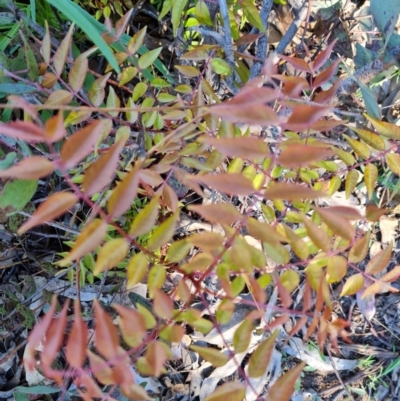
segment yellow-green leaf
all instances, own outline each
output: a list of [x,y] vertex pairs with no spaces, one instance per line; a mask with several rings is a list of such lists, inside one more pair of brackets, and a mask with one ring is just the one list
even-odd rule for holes
[[154,294],[154,288],[161,289],[165,281],[166,277],[166,270],[164,266],[162,265],[154,265],[150,270],[148,276],[148,284],[149,294],[150,298],[153,298]]
[[150,239],[147,246],[151,250],[155,250],[159,248],[170,240],[174,234],[177,221],[179,217],[179,210],[173,214],[173,215],[169,217],[152,232]]
[[303,216],[303,221],[309,237],[313,243],[317,247],[327,253],[330,249],[332,240],[326,231],[319,227],[311,220]]
[[138,65],[141,70],[143,70],[147,68],[152,65],[159,55],[162,49],[162,47],[151,50],[145,53],[140,57],[138,61]]
[[349,198],[353,192],[356,186],[360,176],[360,174],[357,170],[353,169],[348,172],[346,179],[345,185],[346,199],[350,199]]
[[147,273],[148,268],[149,264],[147,257],[143,252],[139,252],[133,256],[130,260],[127,267],[127,288],[128,290],[132,288],[137,284],[141,282]]
[[390,153],[385,155],[386,162],[390,170],[395,174],[400,176],[400,155],[396,153]]
[[382,138],[378,135],[368,130],[352,127],[351,128],[352,131],[356,132],[359,137],[370,146],[375,149],[381,151],[385,150],[385,144]]
[[124,259],[129,249],[129,245],[125,238],[116,238],[109,241],[100,249],[94,269],[93,274],[98,275],[106,270],[116,266],[120,262]]
[[391,123],[378,120],[371,117],[366,114],[364,114],[364,115],[372,124],[376,130],[379,134],[391,139],[400,140],[400,128],[398,125]]
[[361,273],[357,273],[348,278],[345,283],[341,292],[340,297],[353,295],[355,294],[363,288],[364,284],[364,278],[362,274]]
[[134,219],[129,230],[129,234],[135,237],[143,235],[149,231],[153,228],[157,218],[158,214],[159,196],[155,196],[139,213]]
[[328,283],[335,283],[340,281],[346,275],[347,271],[347,263],[346,259],[342,256],[336,256],[338,255],[334,256],[333,256],[328,259],[327,270],[327,274],[326,278]]
[[371,154],[370,150],[367,145],[364,144],[346,135],[342,135],[347,141],[356,154],[361,158],[365,160],[369,159]]
[[261,20],[260,14],[255,5],[249,0],[244,0],[246,1],[242,1],[241,6],[243,10],[243,12],[245,16],[248,20],[250,24],[251,25],[256,28],[261,32],[265,32],[265,28]]
[[275,330],[268,339],[264,341],[260,344],[258,346],[251,356],[249,362],[248,368],[248,372],[249,376],[254,378],[261,377],[265,372],[270,360],[274,347],[275,341],[279,333],[279,330]]
[[292,270],[287,270],[282,273],[281,278],[281,282],[282,284],[290,294],[298,285],[300,281],[300,279],[299,275],[296,271]]
[[220,367],[224,365],[228,362],[229,358],[227,355],[221,352],[214,348],[208,347],[204,347],[192,345],[191,344],[190,349],[197,353],[204,359],[209,362],[214,366],[216,367]]
[[348,259],[350,263],[358,263],[364,260],[367,255],[369,248],[370,235],[370,231],[369,230],[366,234],[358,239],[357,240],[350,250]]
[[374,164],[370,163],[365,167],[364,176],[364,180],[367,190],[368,198],[371,199],[374,192],[378,176],[378,169]]
[[221,386],[216,389],[212,394],[207,397],[204,401],[243,401],[245,397],[246,393],[246,388],[244,384],[239,382],[227,382]]
[[249,346],[251,340],[251,336],[253,329],[253,320],[251,319],[245,319],[239,326],[236,330],[234,336],[233,341],[233,345],[236,353],[240,353],[246,351]]

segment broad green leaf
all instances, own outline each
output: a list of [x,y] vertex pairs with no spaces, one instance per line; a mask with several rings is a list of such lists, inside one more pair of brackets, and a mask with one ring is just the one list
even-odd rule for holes
[[376,183],[378,178],[378,169],[374,164],[370,163],[365,167],[364,176],[364,180],[367,190],[368,198],[371,199],[373,195],[374,191],[376,187]]
[[345,283],[341,292],[340,297],[353,295],[355,294],[363,288],[364,284],[364,278],[362,274],[361,273],[357,273],[348,278]]
[[25,37],[22,32],[22,30],[20,30],[20,34],[22,38],[24,45],[24,51],[27,64],[28,76],[32,82],[34,82],[38,79],[39,75],[39,70],[37,62],[31,47],[29,43]]
[[248,373],[250,377],[254,378],[261,377],[265,372],[269,363],[274,347],[276,339],[279,333],[279,330],[275,330],[268,339],[259,344],[255,350],[252,354],[249,361],[248,369]]
[[164,1],[163,2],[163,6],[161,11],[159,15],[159,20],[161,21],[170,10],[171,10],[174,3],[174,0],[166,0]]
[[336,193],[336,191],[340,188],[342,181],[340,176],[334,175],[331,179],[329,183],[328,195],[331,197],[332,195]]
[[[295,271],[293,270],[286,270],[282,273],[281,278],[281,282],[285,289],[290,293],[296,289],[299,284],[300,280],[299,274]],[[303,246],[306,247],[306,245]]]
[[348,172],[345,183],[345,187],[346,199],[349,199],[353,192],[356,186],[360,176],[360,174],[357,170],[353,169],[349,171]]
[[203,25],[213,26],[213,24],[207,4],[205,1],[198,1],[195,8],[195,16],[199,23]]
[[3,187],[0,192],[0,211],[3,217],[9,216],[18,212],[24,209],[24,208],[32,198],[37,190],[38,184],[38,180],[29,180],[15,179],[7,182]]
[[290,259],[290,253],[288,249],[282,245],[277,242],[276,243],[272,242],[266,242],[262,245],[264,246],[264,250],[267,256],[277,263],[283,265],[289,263]]
[[182,261],[187,255],[192,247],[191,243],[185,239],[182,240],[173,242],[168,249],[167,254],[167,261],[171,263],[177,263]]
[[204,359],[209,362],[214,366],[216,367],[220,367],[224,365],[228,362],[229,358],[227,355],[218,350],[214,348],[208,347],[204,347],[192,345],[191,344],[190,349],[195,352],[196,352]]

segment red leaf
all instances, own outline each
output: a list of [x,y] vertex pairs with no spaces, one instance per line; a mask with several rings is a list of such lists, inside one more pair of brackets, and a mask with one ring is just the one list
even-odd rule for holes
[[306,364],[307,363],[303,362],[294,368],[293,368],[287,372],[282,376],[273,384],[268,393],[268,401],[289,401],[293,393],[295,383],[300,375]]
[[313,62],[312,67],[314,71],[315,71],[321,68],[326,62],[329,58],[334,46],[335,46],[337,40],[335,39],[321,52],[318,55]]
[[313,199],[326,196],[326,194],[322,192],[313,190],[306,186],[298,184],[286,183],[274,183],[264,192],[264,197],[268,199],[286,199],[290,200],[297,199]]
[[12,137],[16,139],[20,139],[25,141],[29,143],[46,142],[52,142],[46,135],[44,129],[38,126],[31,122],[20,121],[10,122],[11,123],[1,125],[1,130],[2,134]]
[[220,152],[226,156],[233,157],[241,156],[241,157],[250,159],[259,158],[265,158],[270,154],[267,143],[265,143],[261,138],[250,137],[216,138],[208,136],[202,136],[198,141],[205,143],[214,147]]
[[66,134],[66,132],[64,126],[63,113],[59,112],[57,115],[52,117],[46,121],[45,126],[45,133],[47,137],[49,142],[55,142],[60,140],[64,138]]
[[235,223],[243,217],[233,205],[229,204],[211,204],[207,205],[189,205],[189,210],[193,211],[212,223],[223,224],[227,224],[229,225]]
[[287,61],[288,62],[297,70],[311,73],[312,71],[309,65],[305,60],[298,58],[294,57],[290,57],[282,55],[279,55],[280,58]]
[[153,341],[148,344],[146,355],[146,359],[149,365],[152,369],[152,374],[157,377],[161,375],[167,356],[166,352],[163,346],[157,341]]
[[45,370],[51,367],[51,365],[60,349],[65,333],[64,333],[67,321],[67,315],[69,303],[69,300],[67,300],[58,318],[53,321],[46,336],[46,339],[43,345],[43,350],[41,354],[41,359],[43,366]]
[[30,219],[19,228],[18,233],[19,235],[27,231],[33,227],[44,223],[50,221],[63,214],[69,209],[73,207],[77,203],[79,199],[74,193],[68,192],[60,192],[50,196],[47,200],[40,205],[36,211],[30,218]]
[[95,340],[96,348],[105,358],[110,359],[117,356],[119,344],[119,340],[118,333],[110,317],[103,309],[96,298],[93,304],[94,308],[95,320],[96,323],[95,328]]
[[46,158],[42,156],[31,156],[21,161],[20,163],[5,170],[0,171],[0,177],[9,177],[23,179],[38,179],[46,176],[53,172],[55,168],[54,164]]
[[339,64],[341,60],[337,59],[339,60],[334,61],[330,66],[318,74],[314,79],[312,83],[313,88],[319,87],[320,86],[324,83],[330,80],[337,72],[338,64]]
[[51,306],[46,314],[39,323],[36,324],[29,336],[27,344],[24,355],[24,363],[25,367],[29,370],[33,370],[36,364],[34,356],[37,345],[41,342],[45,335],[50,325],[54,315],[56,307],[57,299],[55,294],[52,299]]
[[93,151],[95,145],[99,139],[104,127],[104,120],[97,120],[78,131],[68,138],[62,147],[60,155],[66,169],[72,168]]
[[66,347],[65,352],[68,363],[75,369],[80,369],[84,363],[89,332],[87,327],[81,316],[80,302],[77,298],[74,303],[74,308],[75,316],[73,325],[70,333],[68,337],[68,341]]
[[105,186],[109,184],[112,177],[115,173],[121,151],[126,141],[121,137],[106,153],[102,153],[98,159],[86,170],[83,182],[83,189],[89,196],[101,191]]
[[218,174],[199,175],[191,176],[187,176],[187,179],[193,181],[202,183],[221,192],[225,193],[229,195],[248,195],[252,194],[256,192],[253,186],[252,181],[245,177],[241,174],[231,173],[222,173]]
[[314,146],[299,144],[291,144],[284,149],[278,158],[278,163],[286,167],[293,168],[308,166],[310,163],[321,160],[333,154],[332,150],[328,148],[323,148]]
[[287,122],[283,124],[284,128],[290,130],[297,132],[310,128],[311,125],[317,121],[327,113],[331,108],[326,106],[306,105],[298,105],[293,108],[292,113],[289,118]]

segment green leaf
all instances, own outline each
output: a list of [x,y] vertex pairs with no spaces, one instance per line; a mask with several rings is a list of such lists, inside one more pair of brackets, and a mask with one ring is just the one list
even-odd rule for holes
[[254,27],[258,28],[261,32],[266,32],[266,30],[261,20],[259,11],[256,7],[251,1],[247,0],[242,2],[243,13],[248,20],[250,24]]
[[154,230],[148,243],[148,249],[155,250],[159,248],[163,245],[167,243],[172,237],[175,231],[176,224],[179,216],[179,212],[177,212],[168,218],[159,226]]
[[36,81],[39,76],[39,70],[38,65],[31,47],[29,43],[26,39],[24,35],[23,36],[22,31],[20,31],[20,34],[23,40],[24,44],[24,51],[27,64],[28,73],[28,77],[32,80],[30,81]]
[[171,15],[172,15],[173,36],[176,37],[179,26],[181,24],[185,8],[188,2],[188,0],[174,0],[173,2]]
[[211,66],[214,72],[221,75],[230,75],[231,73],[231,69],[228,63],[224,60],[220,58],[213,58],[211,61]]
[[260,377],[264,374],[270,360],[274,347],[275,341],[279,333],[279,330],[275,330],[269,338],[258,345],[258,346],[251,356],[249,361],[248,372],[249,376],[255,378]]
[[159,55],[162,49],[162,47],[155,49],[148,52],[141,56],[138,62],[138,65],[141,70],[145,69],[152,65]]
[[213,26],[213,24],[208,7],[205,1],[198,1],[195,8],[195,14],[196,18],[200,24],[204,25]]
[[35,394],[39,395],[50,394],[59,393],[61,390],[58,388],[56,388],[48,386],[39,385],[37,386],[27,387],[23,387],[19,386],[15,388],[15,391],[25,394]]
[[89,14],[71,0],[65,0],[61,1],[57,0],[47,0],[47,2],[64,14],[66,18],[70,19],[71,21],[75,23],[98,48],[117,73],[120,73],[120,69],[117,60],[116,60],[112,51],[101,36],[99,31],[92,22],[91,19],[95,21],[93,17],[89,18],[87,17]]
[[10,215],[22,210],[32,198],[36,191],[38,186],[38,180],[20,180],[18,179],[13,181],[9,181],[4,187],[1,192],[0,197],[0,214]]

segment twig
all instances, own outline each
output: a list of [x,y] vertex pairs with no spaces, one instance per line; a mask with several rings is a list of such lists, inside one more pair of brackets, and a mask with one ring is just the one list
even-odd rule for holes
[[206,36],[211,37],[214,39],[217,44],[223,48],[224,48],[225,44],[224,37],[220,34],[219,33],[214,31],[208,30],[204,28],[196,26],[197,27],[192,27],[188,29],[199,33],[203,36],[206,37]]
[[339,381],[343,387],[343,389],[346,393],[350,400],[355,401],[351,394],[348,390],[343,381],[338,371],[337,372],[336,366],[331,354],[328,345],[326,348],[330,359],[331,365]]
[[[307,15],[308,9],[308,1],[310,0],[305,0],[301,6],[296,10],[295,14],[295,18],[276,48],[276,54],[283,54],[286,48],[291,42],[296,34],[301,24],[305,19]],[[278,60],[278,56],[276,56],[276,61]]]
[[[257,61],[251,66],[250,75],[249,81],[259,76],[261,72],[262,66],[266,58],[268,49],[268,38],[267,34],[265,34],[259,38],[257,48],[256,57],[264,61]],[[263,0],[260,13],[261,20],[266,32],[268,32],[268,18],[272,7],[273,1],[271,0]],[[258,33],[259,31],[257,28],[254,33]]]

